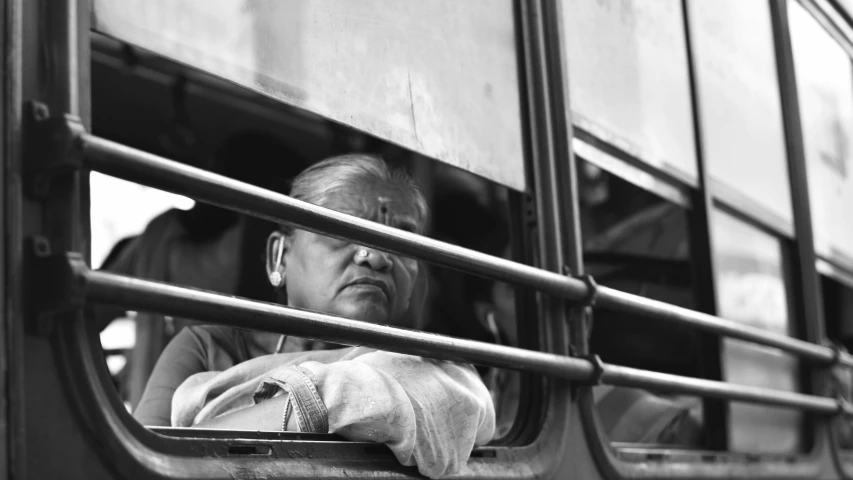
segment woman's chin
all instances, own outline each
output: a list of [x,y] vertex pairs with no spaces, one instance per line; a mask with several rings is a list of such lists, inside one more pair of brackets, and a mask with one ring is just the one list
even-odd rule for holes
[[388,323],[388,313],[385,307],[377,304],[360,302],[358,305],[351,305],[344,308],[340,315],[350,319],[367,322],[369,323],[380,324]]

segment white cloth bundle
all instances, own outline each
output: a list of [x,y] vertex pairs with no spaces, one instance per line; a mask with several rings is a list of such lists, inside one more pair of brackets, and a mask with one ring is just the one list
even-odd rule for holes
[[434,478],[457,472],[465,465],[474,446],[485,444],[492,438],[495,428],[495,412],[490,394],[474,369],[467,365],[357,347],[346,349],[277,354],[254,358],[222,372],[204,372],[189,377],[175,392],[172,405],[172,425],[189,427],[226,413],[245,408],[283,393],[289,394],[300,431],[338,434],[350,440],[379,442],[387,444],[403,465],[416,465],[423,475]]

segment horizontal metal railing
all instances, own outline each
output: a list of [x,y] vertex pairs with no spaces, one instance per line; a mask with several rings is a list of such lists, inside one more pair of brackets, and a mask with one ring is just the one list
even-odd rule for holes
[[[84,167],[112,176],[185,196],[233,210],[278,222],[288,222],[301,228],[424,260],[446,267],[530,288],[568,300],[581,301],[590,295],[590,286],[584,281],[460,247],[337,212],[203,170],[195,168],[85,133],[80,133],[77,141]],[[853,356],[834,349],[666,303],[641,297],[605,287],[597,287],[595,294],[599,306],[687,325],[708,332],[776,348],[811,361],[828,364],[836,361],[853,368]]]
[[257,301],[89,269],[81,259],[71,256],[68,261],[71,277],[68,284],[75,286],[68,292],[73,303],[90,302],[110,304],[139,311],[151,311],[223,325],[326,340],[347,345],[362,345],[396,352],[535,373],[568,380],[600,382],[606,384],[643,388],[799,409],[821,415],[849,414],[847,405],[832,398],[659,373],[607,364],[588,358],[570,357],[374,324]]

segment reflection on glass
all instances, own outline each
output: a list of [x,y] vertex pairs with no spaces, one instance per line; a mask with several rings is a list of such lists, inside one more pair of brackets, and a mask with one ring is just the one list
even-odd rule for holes
[[[718,313],[726,318],[778,333],[789,335],[791,331],[791,321],[788,307],[782,247],[780,240],[724,213],[715,210],[712,219],[712,236],[714,250]],[[757,453],[786,453],[800,449],[800,432],[801,414],[796,411],[732,402],[729,413],[729,448],[733,451]],[[722,349],[723,380],[733,383],[792,391],[797,390],[797,363],[794,358],[775,349],[729,339],[724,339]]]
[[778,223],[790,226],[792,219],[791,199],[777,70],[769,3],[737,0],[718,0],[713,2],[689,2],[688,7],[701,108],[700,113],[703,132],[703,148],[710,174],[718,183],[714,185],[714,194],[725,193],[728,200],[737,202]]
[[512,1],[487,0],[408,2],[361,0],[232,1],[224,0],[93,0],[95,29],[118,39],[223,78],[287,103],[476,173],[519,190],[525,189],[515,24]]
[[686,49],[686,42],[681,2],[677,0],[630,0],[615,2],[571,0],[562,8],[566,47],[571,73],[568,77],[574,122],[588,132],[688,182],[696,183],[696,162]]
[[851,145],[853,139],[853,76],[850,57],[805,9],[795,2],[789,2],[789,17],[807,165],[811,211],[816,249],[820,255],[853,268],[853,222],[849,221],[850,209],[853,204],[853,170]]

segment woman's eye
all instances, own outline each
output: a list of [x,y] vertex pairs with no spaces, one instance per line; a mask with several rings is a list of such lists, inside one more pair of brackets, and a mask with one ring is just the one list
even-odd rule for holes
[[343,240],[331,237],[327,237],[323,236],[324,242],[327,245],[331,248],[336,249],[346,248],[350,246],[352,242],[345,240]]
[[400,223],[395,226],[395,228],[408,232],[412,233],[416,233],[417,231],[417,226],[414,224],[406,222],[407,223]]

